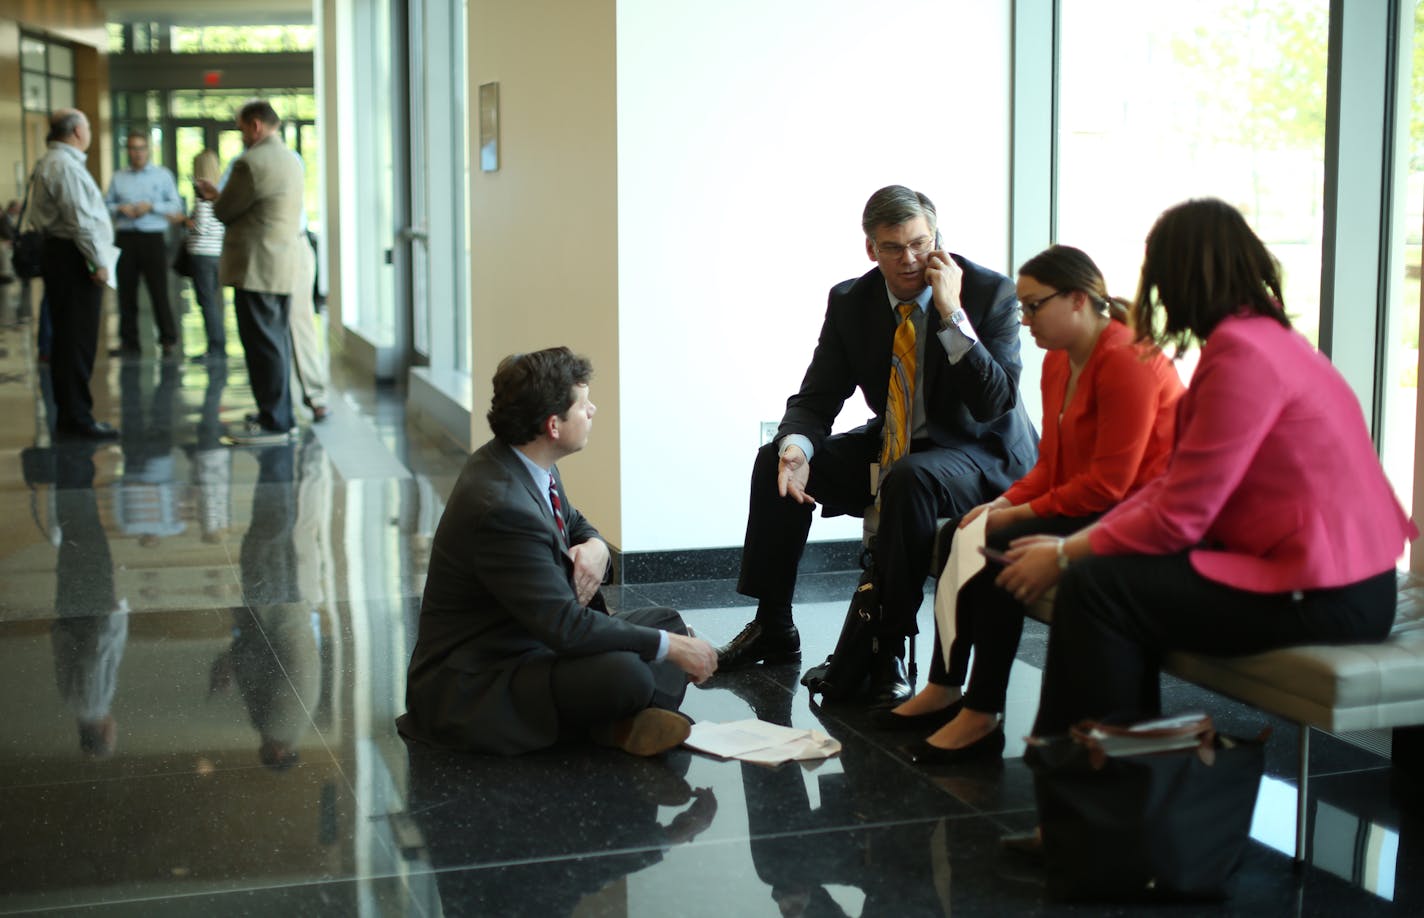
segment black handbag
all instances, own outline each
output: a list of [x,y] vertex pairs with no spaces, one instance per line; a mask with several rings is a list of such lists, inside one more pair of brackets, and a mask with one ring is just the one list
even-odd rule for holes
[[193,277],[193,262],[187,247],[187,238],[186,233],[180,242],[172,264],[172,268],[174,272],[181,276],[189,278]]
[[18,219],[15,225],[16,233],[12,248],[12,269],[15,275],[22,279],[32,279],[43,275],[43,250],[44,242],[42,234],[35,230],[23,231],[28,202],[34,179],[32,174]]
[[867,563],[854,592],[835,649],[825,662],[806,671],[800,682],[813,694],[822,694],[824,702],[850,701],[860,695],[870,670],[871,663],[878,648],[882,616],[872,563]]
[[1209,716],[1199,714],[1123,728],[1085,721],[1064,737],[1030,738],[1025,760],[1033,771],[1049,895],[1061,900],[1134,900],[1221,899],[1229,895],[1229,881],[1245,851],[1264,764],[1264,747],[1269,729],[1253,740],[1216,734]]

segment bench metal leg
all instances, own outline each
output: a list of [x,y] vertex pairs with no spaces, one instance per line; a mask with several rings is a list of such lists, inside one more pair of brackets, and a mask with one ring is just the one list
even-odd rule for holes
[[1298,786],[1296,840],[1294,860],[1294,866],[1298,869],[1304,865],[1306,848],[1308,780],[1310,732],[1312,728],[1307,724],[1299,724]]

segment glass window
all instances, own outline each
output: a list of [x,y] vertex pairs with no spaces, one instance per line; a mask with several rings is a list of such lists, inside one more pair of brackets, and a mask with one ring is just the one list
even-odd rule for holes
[[46,46],[44,41],[35,37],[26,35],[21,37],[21,66],[23,70],[43,72],[46,70],[45,55]]
[[1421,301],[1421,253],[1424,249],[1424,0],[1416,0],[1410,5],[1406,28],[1407,43],[1404,49],[1408,70],[1400,92],[1406,96],[1402,109],[1395,184],[1397,207],[1403,213],[1395,222],[1394,242],[1391,260],[1392,279],[1384,383],[1384,413],[1381,452],[1386,473],[1405,507],[1411,507],[1414,479],[1420,315],[1424,305]]
[[1328,0],[1259,0],[1248,5],[1229,0],[1206,0],[1191,4],[1142,3],[1138,0],[1062,0],[1057,240],[1085,249],[1102,267],[1114,295],[1134,294],[1145,234],[1163,209],[1193,196],[1217,196],[1238,207],[1282,264],[1285,301],[1299,331],[1317,341],[1321,267]]
[[67,46],[55,44],[50,44],[48,48],[48,71],[53,76],[74,77],[74,59],[73,50]]
[[75,106],[74,84],[73,80],[67,78],[51,77],[49,81],[49,108],[52,110],[64,108],[71,108]]
[[21,76],[23,101],[24,109],[28,111],[48,113],[49,109],[47,102],[47,79],[42,73],[23,72]]

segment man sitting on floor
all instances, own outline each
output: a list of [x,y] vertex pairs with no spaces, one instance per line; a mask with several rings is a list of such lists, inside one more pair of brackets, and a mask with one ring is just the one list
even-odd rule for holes
[[434,539],[417,640],[408,672],[407,712],[397,723],[405,737],[440,747],[510,755],[545,748],[562,739],[588,738],[639,755],[655,755],[679,744],[688,736],[689,720],[676,713],[690,680],[701,684],[717,669],[715,648],[691,635],[676,611],[659,607],[608,614],[599,589],[609,565],[609,550],[592,525],[570,504],[555,463],[585,447],[596,408],[589,400],[590,362],[562,347],[506,357],[496,371],[488,420],[495,437],[470,456],[451,494]]

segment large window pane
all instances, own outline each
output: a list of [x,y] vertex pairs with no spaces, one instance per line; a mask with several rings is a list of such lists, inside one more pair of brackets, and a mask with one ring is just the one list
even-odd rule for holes
[[1407,507],[1411,505],[1413,491],[1421,299],[1421,252],[1424,248],[1424,0],[1417,0],[1409,6],[1406,27],[1407,43],[1404,56],[1408,71],[1402,78],[1405,103],[1401,110],[1401,141],[1395,188],[1401,217],[1396,221],[1391,266],[1393,273],[1384,384],[1385,412],[1381,448],[1385,469],[1398,495]]
[[1144,236],[1162,209],[1193,196],[1216,196],[1240,208],[1283,266],[1286,305],[1301,332],[1316,341],[1319,315],[1328,16],[1328,0],[1258,0],[1248,5],[1229,0],[1204,0],[1190,4],[1125,0],[1062,0],[1057,240],[1083,248],[1103,267],[1113,293],[1130,297],[1135,290]]

